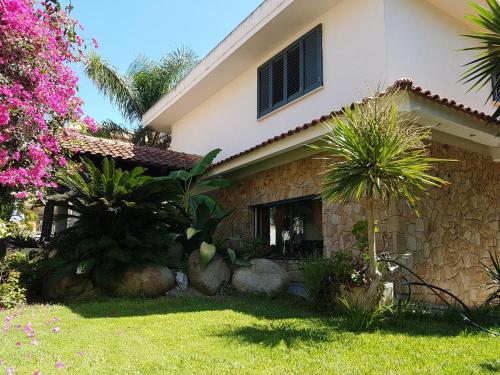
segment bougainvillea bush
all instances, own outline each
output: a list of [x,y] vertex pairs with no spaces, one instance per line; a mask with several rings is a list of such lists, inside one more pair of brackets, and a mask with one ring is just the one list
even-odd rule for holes
[[0,190],[10,189],[18,199],[23,199],[31,193],[41,197],[43,188],[53,185],[51,178],[55,167],[66,163],[61,149],[58,143],[58,133],[62,131],[65,124],[73,122],[83,122],[95,129],[95,123],[89,117],[85,117],[81,108],[82,100],[77,97],[77,78],[69,64],[81,61],[83,57],[84,41],[75,31],[80,27],[61,7],[57,0],[42,1],[36,0],[0,0]]

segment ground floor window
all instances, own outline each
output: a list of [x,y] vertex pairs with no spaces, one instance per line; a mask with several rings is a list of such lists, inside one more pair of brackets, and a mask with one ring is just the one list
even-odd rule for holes
[[314,196],[310,197],[304,197],[297,199],[275,202],[255,207],[255,235],[266,242],[268,247],[268,253],[270,257],[293,258],[304,258],[316,254],[322,254],[323,243],[322,238],[322,207],[321,200]]

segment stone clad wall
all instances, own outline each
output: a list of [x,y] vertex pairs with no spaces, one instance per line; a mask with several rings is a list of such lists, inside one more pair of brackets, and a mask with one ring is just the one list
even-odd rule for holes
[[[413,254],[410,262],[414,270],[427,281],[449,290],[469,304],[480,304],[488,294],[485,284],[488,280],[481,266],[481,262],[489,264],[488,251],[500,251],[500,196],[499,192],[500,182],[500,163],[495,163],[489,157],[476,153],[466,151],[445,144],[433,143],[431,151],[433,157],[459,160],[458,162],[440,163],[436,173],[439,177],[448,181],[450,185],[442,189],[431,189],[428,196],[423,199],[421,211],[421,218],[417,219],[406,209],[401,209],[399,246],[405,248]],[[437,302],[434,297],[426,293],[425,299],[431,302]]]
[[[451,183],[445,189],[431,189],[421,204],[421,215],[418,219],[403,203],[394,208],[389,216],[385,207],[379,206],[377,212],[380,222],[378,249],[398,254],[411,254],[406,259],[411,268],[429,282],[450,290],[469,304],[480,304],[488,293],[485,287],[487,278],[479,263],[488,261],[488,250],[500,251],[500,200],[497,195],[500,184],[500,163],[495,163],[488,157],[438,143],[432,143],[432,153],[434,157],[456,159],[460,162],[440,163],[436,171],[437,175]],[[254,236],[254,214],[251,206],[320,193],[320,174],[325,161],[317,158],[308,158],[260,172],[242,179],[238,187],[217,191],[217,198],[224,207],[234,209],[233,214],[224,221],[218,233],[220,237],[239,235]],[[352,226],[358,221],[364,219],[365,207],[364,203],[333,204],[323,201],[322,212],[323,221],[324,255],[328,256],[337,249],[352,249],[355,242],[351,232]],[[437,302],[433,296],[417,286],[413,291],[417,298],[422,298],[429,302]]]

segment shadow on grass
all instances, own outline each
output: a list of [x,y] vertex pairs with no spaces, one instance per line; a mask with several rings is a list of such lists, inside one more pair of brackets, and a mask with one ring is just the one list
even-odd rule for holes
[[492,360],[481,363],[480,366],[482,369],[492,373],[500,373],[500,359],[495,359],[497,360]]
[[302,344],[312,345],[323,342],[336,341],[348,342],[350,338],[347,336],[334,334],[337,333],[329,327],[324,326],[312,327],[299,327],[288,322],[278,322],[267,325],[253,325],[225,331],[216,334],[216,336],[226,338],[241,343],[263,345],[267,347],[275,347],[283,344],[288,347],[292,347]]
[[320,317],[318,313],[310,310],[301,302],[292,298],[279,298],[275,299],[260,297],[237,297],[227,296],[205,297],[192,297],[164,297],[152,299],[145,299],[137,298],[133,299],[111,298],[93,301],[75,303],[67,305],[71,310],[85,318],[106,318],[172,314],[195,312],[231,310],[260,318],[272,320],[276,319],[307,318]]
[[[252,326],[240,328],[235,331],[224,332],[219,334],[249,342],[273,346],[283,341],[287,346],[302,341],[325,341],[331,334],[352,333],[360,333],[360,331],[352,327],[346,317],[326,317],[310,309],[303,301],[292,298],[283,298],[273,299],[258,297],[235,297],[231,296],[199,297],[165,297],[153,299],[121,299],[117,298],[86,302],[76,303],[68,305],[72,311],[87,319],[112,318],[154,315],[162,315],[229,310],[267,320],[284,320],[297,319],[302,322],[309,323],[314,322],[311,327],[299,327],[289,326],[290,322],[286,322],[269,327],[261,326]],[[446,337],[455,336],[468,332],[473,333],[477,332],[468,325],[457,320],[453,320],[436,317],[400,316],[395,315],[376,327],[379,334],[401,334],[411,336],[439,336]]]

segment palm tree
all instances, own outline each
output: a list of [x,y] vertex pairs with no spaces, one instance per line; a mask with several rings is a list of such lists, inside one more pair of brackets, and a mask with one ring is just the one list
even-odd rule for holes
[[[123,116],[135,126],[131,140],[136,144],[158,147],[168,147],[170,140],[170,135],[156,132],[141,124],[142,115],[157,102],[160,98],[171,90],[197,62],[196,54],[189,48],[180,48],[167,54],[157,62],[141,55],[133,61],[124,75],[120,74],[110,63],[95,53],[89,55],[85,68],[85,72],[99,91],[109,98],[112,103],[119,109]],[[108,120],[101,125],[101,136],[108,137],[122,133],[127,130],[122,126],[117,124],[112,121]]]
[[[493,77],[493,82],[487,101],[491,99],[495,93],[500,89],[500,53],[500,3],[496,0],[487,0],[488,9],[475,3],[471,3],[471,7],[478,13],[475,15],[468,15],[466,18],[481,29],[466,35],[465,36],[474,40],[478,45],[463,50],[468,51],[478,52],[474,60],[465,65],[468,69],[464,73],[461,80],[465,83],[471,83],[472,84],[469,90],[479,90],[491,82]],[[500,107],[493,115],[496,119],[500,114]]]
[[365,198],[367,205],[366,213],[368,228],[369,275],[372,281],[367,295],[375,296],[381,280],[381,274],[377,265],[377,253],[376,242],[377,224],[375,208],[377,202],[383,202],[389,207],[400,200],[405,201],[416,213],[420,194],[430,186],[441,187],[447,183],[443,180],[430,174],[432,163],[443,160],[429,157],[426,142],[430,135],[430,129],[417,124],[414,114],[399,111],[396,103],[401,93],[395,87],[384,93],[378,93],[372,98],[350,108],[344,108],[341,115],[336,115],[324,122],[327,132],[324,139],[315,148],[324,153],[327,163],[323,173],[321,197],[328,201],[341,203],[353,200],[360,201]]

